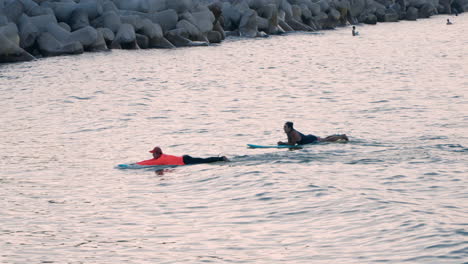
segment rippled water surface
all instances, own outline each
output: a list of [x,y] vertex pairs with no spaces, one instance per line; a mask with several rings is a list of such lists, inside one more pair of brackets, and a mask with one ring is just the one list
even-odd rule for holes
[[[400,22],[358,27],[361,35],[353,38],[349,27],[315,33],[298,33],[261,39],[229,39],[219,46],[165,50],[119,51],[50,58],[32,62],[0,65],[0,206],[0,263],[382,263],[465,263],[468,258],[467,226],[468,212],[468,14],[450,18],[454,25],[445,26],[446,15],[416,22]],[[148,150],[159,144],[167,154],[207,157],[226,154],[232,162],[162,169],[118,170],[116,165],[150,158]],[[282,128],[284,121],[294,121],[298,131],[324,136],[344,132],[352,139],[348,144],[320,144],[293,151],[278,149],[247,149],[246,143],[273,144],[285,138]]]

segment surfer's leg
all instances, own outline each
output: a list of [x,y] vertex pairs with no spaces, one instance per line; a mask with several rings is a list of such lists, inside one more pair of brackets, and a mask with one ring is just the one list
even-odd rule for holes
[[346,134],[341,134],[343,135],[332,135],[328,136],[325,138],[321,139],[321,141],[329,142],[344,141],[349,141],[348,136],[347,138]]
[[218,157],[200,158],[192,157],[188,155],[184,155],[183,157],[184,163],[188,165],[195,164],[209,163],[221,161],[225,161],[227,159],[224,157]]

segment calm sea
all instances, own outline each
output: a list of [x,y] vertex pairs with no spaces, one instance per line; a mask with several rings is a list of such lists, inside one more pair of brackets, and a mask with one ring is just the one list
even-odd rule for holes
[[[350,27],[315,33],[297,33],[261,39],[229,39],[217,46],[167,50],[115,51],[43,59],[32,62],[0,65],[0,263],[305,263],[468,263],[468,14],[450,17],[454,25],[444,25],[448,16],[437,16],[430,19],[358,27],[361,36],[352,37]],[[157,144],[168,154],[204,157],[226,155],[232,162],[162,169],[119,170],[115,166],[120,163],[130,163],[150,158],[148,151]],[[247,149],[246,144],[273,144],[286,138],[281,128],[285,121],[293,121],[298,131],[322,136],[345,132],[352,140],[346,144],[320,144],[293,151],[277,149]]]

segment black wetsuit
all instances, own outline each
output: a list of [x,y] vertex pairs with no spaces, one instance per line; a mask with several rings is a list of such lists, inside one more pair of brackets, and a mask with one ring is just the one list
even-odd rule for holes
[[211,163],[214,162],[222,161],[224,160],[223,157],[216,157],[202,158],[198,158],[192,157],[188,155],[184,155],[183,158],[184,163],[188,165],[193,164]]
[[300,145],[308,144],[317,142],[318,140],[319,139],[315,136],[310,134],[309,135],[305,135],[297,131],[300,135],[301,136],[301,140],[297,142],[296,143]]

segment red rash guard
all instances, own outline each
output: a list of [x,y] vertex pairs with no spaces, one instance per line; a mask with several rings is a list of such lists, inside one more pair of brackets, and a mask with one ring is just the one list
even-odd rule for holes
[[135,164],[142,165],[185,165],[184,160],[183,162],[183,157],[179,156],[175,156],[171,155],[161,154],[161,156],[157,159],[143,160],[145,161],[138,162]]

